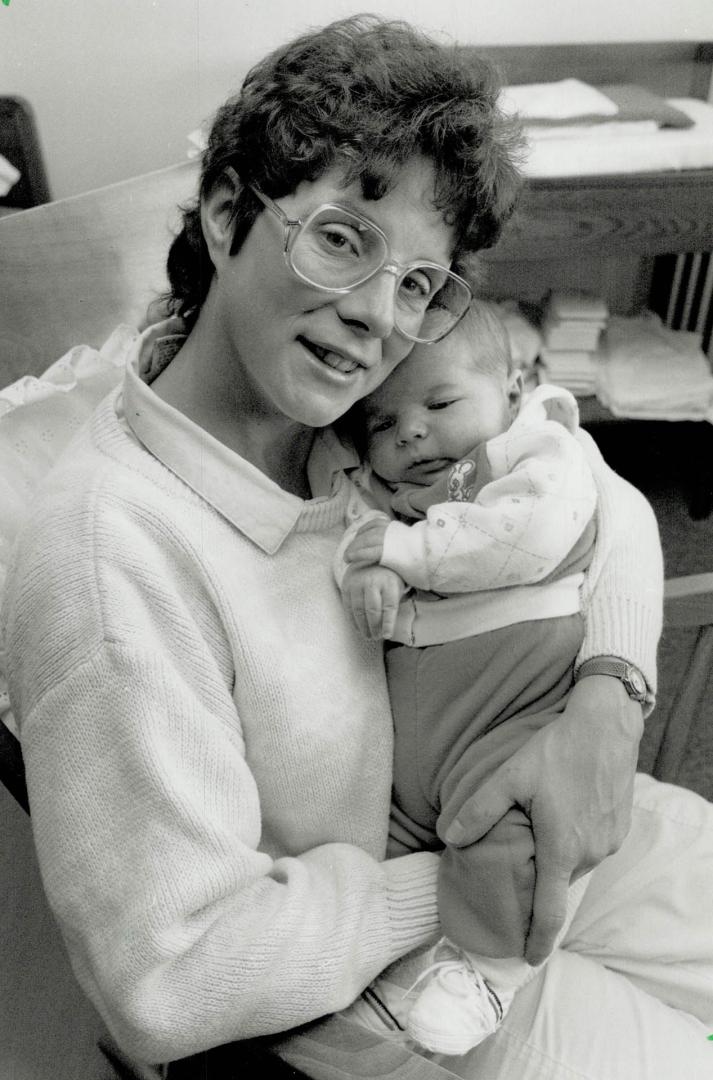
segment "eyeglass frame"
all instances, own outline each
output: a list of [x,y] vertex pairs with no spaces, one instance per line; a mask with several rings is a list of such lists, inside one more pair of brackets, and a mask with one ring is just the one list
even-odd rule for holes
[[[258,199],[282,224],[284,231],[283,256],[288,267],[293,274],[309,286],[323,292],[339,295],[347,295],[384,271],[393,275],[399,283],[413,270],[422,267],[441,271],[464,287],[469,297],[468,302],[461,313],[447,330],[435,338],[421,338],[404,331],[394,322],[395,329],[403,337],[420,344],[435,344],[452,332],[468,311],[473,298],[472,288],[464,279],[443,265],[427,260],[417,260],[403,265],[390,260],[390,248],[388,239],[382,229],[372,221],[352,209],[333,203],[320,204],[304,218],[290,219],[279,205],[253,185],[249,183],[248,188]],[[326,209],[334,209],[350,215],[377,234],[383,241],[386,257],[382,265],[376,267],[360,280],[347,287],[332,287],[319,284],[308,278],[295,267],[291,257],[292,248],[299,232],[310,218]],[[230,165],[225,169],[237,187],[242,185],[237,173]]]

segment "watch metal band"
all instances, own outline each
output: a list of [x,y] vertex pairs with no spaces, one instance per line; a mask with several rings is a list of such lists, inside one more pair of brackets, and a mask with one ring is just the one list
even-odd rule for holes
[[584,662],[579,669],[576,677],[577,681],[586,676],[593,675],[605,675],[620,679],[630,697],[641,704],[646,700],[647,692],[647,685],[644,676],[635,666],[617,658],[595,657]]

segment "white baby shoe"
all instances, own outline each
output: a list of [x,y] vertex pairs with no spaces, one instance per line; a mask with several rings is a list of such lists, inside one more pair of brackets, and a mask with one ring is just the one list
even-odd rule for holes
[[476,969],[466,953],[452,945],[447,939],[442,939],[433,950],[431,964],[420,976],[409,992],[409,997],[418,986],[419,990],[408,1015],[406,1029],[413,1040],[429,1051],[452,1055],[463,1055],[497,1030],[506,1015],[514,996],[513,992],[497,994]]

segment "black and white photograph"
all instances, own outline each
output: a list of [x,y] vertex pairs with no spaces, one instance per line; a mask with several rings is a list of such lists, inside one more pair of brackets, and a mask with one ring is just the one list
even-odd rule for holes
[[713,5],[707,0],[578,5],[557,0],[385,0],[363,7],[349,0],[0,0],[0,1080],[709,1080],[713,1075]]

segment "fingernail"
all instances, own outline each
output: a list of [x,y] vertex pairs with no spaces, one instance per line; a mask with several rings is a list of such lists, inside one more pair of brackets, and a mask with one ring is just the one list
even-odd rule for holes
[[458,821],[454,821],[448,828],[445,834],[445,842],[449,844],[458,845],[463,840],[464,834],[464,828]]

